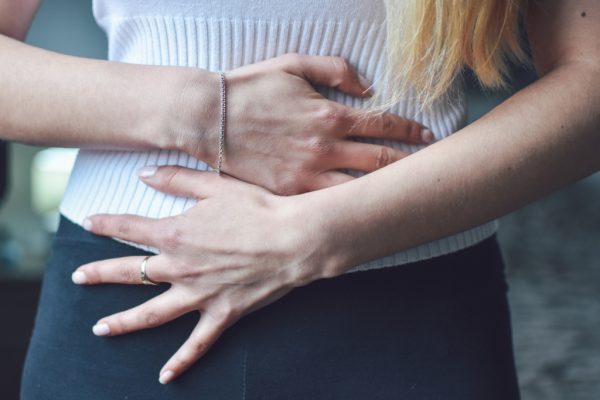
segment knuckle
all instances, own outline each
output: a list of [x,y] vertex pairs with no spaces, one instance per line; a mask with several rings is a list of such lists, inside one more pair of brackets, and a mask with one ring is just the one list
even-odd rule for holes
[[163,249],[169,252],[173,252],[179,249],[183,243],[183,238],[184,236],[182,230],[174,224],[168,224],[163,231],[162,239]]
[[408,136],[412,138],[412,140],[416,142],[420,142],[421,140],[421,132],[423,128],[422,127],[419,123],[415,122],[408,124],[408,127],[406,128],[408,132]]
[[334,129],[340,126],[343,121],[344,116],[341,108],[331,102],[326,102],[318,108],[316,118],[319,128],[324,128]]
[[120,235],[126,235],[130,233],[132,228],[131,223],[125,220],[121,220],[119,221],[115,221],[116,225],[116,232]]
[[323,137],[312,137],[307,140],[306,145],[308,150],[315,155],[319,156],[329,156],[334,152],[335,141],[329,138]]
[[226,326],[230,323],[235,320],[238,313],[236,307],[230,302],[226,302],[220,306],[213,316],[217,324],[217,326],[221,327]]
[[177,175],[181,173],[181,169],[177,168],[169,167],[164,167],[160,169],[163,173],[158,176],[161,186],[166,188],[170,187],[173,183],[174,179],[178,176]]
[[125,265],[121,265],[119,269],[119,275],[120,279],[124,282],[134,282],[138,276],[134,272],[132,269]]
[[193,355],[191,354],[191,350],[184,350],[177,354],[173,361],[177,365],[178,369],[187,369],[193,362]]
[[141,313],[142,321],[145,326],[152,327],[158,326],[162,323],[162,319],[161,317],[157,312],[149,310],[145,310]]
[[205,353],[208,349],[208,345],[205,341],[198,340],[190,344],[191,346],[191,350],[195,355],[199,356]]
[[175,263],[173,264],[173,268],[176,272],[176,274],[179,278],[183,279],[187,279],[197,277],[198,273],[197,269],[192,265],[188,263],[184,262],[178,262],[180,263]]
[[385,147],[381,146],[377,152],[377,153],[375,161],[375,168],[378,169],[382,168],[388,165],[394,161],[394,157],[393,152],[391,148]]
[[205,289],[194,294],[192,298],[192,302],[195,307],[200,307],[208,301],[208,300],[214,296],[214,293]]
[[123,315],[121,314],[117,314],[110,320],[109,324],[111,328],[111,334],[118,334],[122,333],[127,332],[127,325]]
[[299,53],[294,52],[290,52],[281,56],[282,61],[289,64],[290,65],[295,65],[300,64],[303,58]]
[[381,132],[384,136],[391,136],[394,126],[394,121],[391,115],[386,113],[384,113],[379,117],[380,121],[379,120]]

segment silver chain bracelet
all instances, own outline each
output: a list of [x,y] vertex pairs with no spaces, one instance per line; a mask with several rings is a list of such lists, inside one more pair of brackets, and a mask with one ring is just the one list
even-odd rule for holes
[[218,159],[216,171],[221,176],[221,172],[224,154],[225,142],[226,109],[227,100],[226,95],[226,88],[225,73],[222,71],[219,72],[220,78],[220,97],[221,101],[220,114],[220,129],[219,146]]

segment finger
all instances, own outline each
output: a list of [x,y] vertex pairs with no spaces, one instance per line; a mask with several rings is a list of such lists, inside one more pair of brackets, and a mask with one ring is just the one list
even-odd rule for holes
[[370,84],[367,79],[357,73],[353,67],[343,57],[319,56],[314,56],[294,54],[290,54],[286,70],[289,72],[301,77],[314,84],[336,88],[343,92],[356,96],[363,97],[371,95]]
[[171,381],[193,365],[199,358],[203,356],[216,341],[227,327],[224,319],[218,319],[213,317],[207,313],[202,313],[200,320],[190,336],[178,350],[167,362],[160,371],[159,378],[160,383],[165,384]]
[[[141,264],[146,256],[133,256],[129,257],[116,258],[89,263],[81,266],[75,270],[72,275],[73,283],[90,285],[107,283],[130,284],[142,284],[140,273]],[[169,266],[163,264],[163,258],[159,256],[153,256],[148,259],[146,263],[146,277],[155,283],[171,281],[172,277]]]
[[228,188],[241,182],[234,179],[223,174],[220,175],[212,171],[202,171],[175,166],[164,166],[160,167],[152,166],[147,166],[138,171],[139,178],[150,186],[159,191],[176,195],[187,197],[205,198],[214,196],[222,192]]
[[155,219],[126,214],[115,215],[109,214],[99,214],[88,217],[84,220],[83,225],[85,229],[98,235],[113,237],[128,241],[155,247],[159,247],[161,229],[165,223],[165,219]]
[[159,326],[168,322],[194,309],[188,297],[175,293],[174,289],[169,290],[131,309],[100,319],[92,329],[94,334],[98,336],[116,336]]
[[387,112],[377,113],[369,112],[349,107],[346,107],[345,115],[349,125],[346,134],[348,136],[370,137],[374,138],[395,140],[413,144],[427,144],[433,142],[435,138],[431,130],[416,121],[403,118],[395,114]]
[[351,141],[345,141],[337,145],[336,154],[334,160],[335,164],[335,168],[344,168],[367,172],[371,172],[384,167],[409,155],[409,153],[391,147]]
[[311,179],[307,186],[306,191],[313,191],[333,186],[347,182],[356,178],[349,175],[341,172],[335,171],[328,171],[318,175]]

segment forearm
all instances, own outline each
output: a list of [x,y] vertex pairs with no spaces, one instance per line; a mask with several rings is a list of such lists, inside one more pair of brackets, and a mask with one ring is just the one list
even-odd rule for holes
[[189,81],[200,82],[207,88],[205,97],[194,94],[194,101],[206,103],[194,109],[206,111],[204,115],[195,115],[199,147],[209,124],[213,124],[216,94],[218,87],[217,79],[206,71],[188,68],[147,66],[112,62],[67,56],[36,48],[0,35],[0,138],[39,145],[52,145],[115,149],[127,149],[178,148],[186,128],[178,118],[182,113],[181,104],[187,94],[185,89]]
[[328,245],[322,249],[328,260],[325,275],[335,275],[355,265],[458,232],[503,215],[598,170],[600,166],[600,74],[597,66],[575,63],[558,68],[530,86],[520,91],[480,120],[446,139],[358,180],[326,190],[299,196],[320,218],[317,229],[326,236],[321,240]]

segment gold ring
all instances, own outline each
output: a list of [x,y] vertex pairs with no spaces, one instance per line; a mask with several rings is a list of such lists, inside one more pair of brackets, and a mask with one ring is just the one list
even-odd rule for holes
[[141,282],[145,285],[157,285],[158,283],[153,281],[149,279],[146,273],[146,268],[148,260],[151,256],[146,256],[142,261],[140,267],[140,276]]

